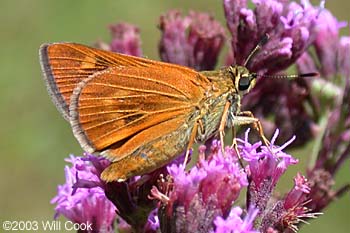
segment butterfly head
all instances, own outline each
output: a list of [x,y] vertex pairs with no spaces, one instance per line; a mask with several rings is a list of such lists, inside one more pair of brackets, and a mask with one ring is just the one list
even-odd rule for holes
[[256,77],[257,77],[256,73],[253,73],[249,71],[246,67],[242,66],[230,66],[229,68],[229,72],[231,75],[232,80],[237,93],[241,94],[239,95],[244,95],[248,93],[255,86],[256,82]]

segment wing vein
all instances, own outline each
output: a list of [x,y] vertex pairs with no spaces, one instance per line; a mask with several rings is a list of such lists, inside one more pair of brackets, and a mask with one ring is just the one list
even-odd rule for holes
[[[118,121],[123,119],[137,115],[140,115],[140,113],[136,111],[135,112],[124,115],[116,118],[112,119],[113,121],[111,122],[115,121]],[[92,114],[84,114],[79,116],[89,116],[101,114],[102,113],[94,113]],[[113,111],[107,111],[109,112],[104,112],[104,114],[107,113],[116,113]],[[85,123],[89,121],[84,122],[82,121],[81,121],[81,123]],[[88,130],[91,128],[86,128],[86,130]]]
[[[86,56],[90,57],[94,59],[97,57],[101,58],[100,54],[96,53],[93,49],[86,47],[85,48],[90,52],[96,56],[96,57],[92,57],[90,54],[83,50],[75,46],[71,46],[70,44],[64,44],[68,47],[85,55]],[[100,62],[108,66],[109,64],[113,64],[115,63],[115,59],[112,57],[107,54],[109,53],[104,53],[104,60],[105,58],[107,62],[104,62],[106,61],[100,59]]]
[[135,95],[128,95],[118,96],[102,97],[91,97],[79,98],[80,101],[93,100],[110,100],[108,99],[112,100],[116,99],[116,100],[120,99],[139,98],[144,97],[157,96],[154,94],[139,94]]
[[106,68],[103,66],[86,67],[85,68],[81,67],[70,67],[64,66],[66,67],[52,67],[52,70],[85,70],[87,72],[89,70],[93,71],[98,70],[102,70]]
[[76,61],[84,63],[87,63],[94,64],[95,66],[96,62],[94,61],[90,61],[86,59],[83,59],[75,57],[56,57],[52,56],[51,55],[50,60],[63,60]]
[[[102,60],[101,57],[101,55],[92,49],[89,48],[90,51],[88,51],[92,53],[98,58],[100,58],[99,61],[100,62],[103,64],[105,64],[108,66],[111,64],[117,64],[119,63],[116,63],[116,59],[114,57],[109,55],[109,53],[105,52],[104,51],[103,58]],[[86,55],[87,56],[91,57],[91,55],[82,50],[75,47],[73,47],[68,44],[67,45],[67,46],[73,49]],[[121,60],[130,65],[133,65],[133,63],[128,60],[130,59],[127,59],[122,56],[118,56],[118,60]],[[134,61],[134,63],[136,63],[139,65],[143,65],[142,63]]]
[[[114,129],[103,134],[96,138],[96,140],[99,140],[104,137],[117,131],[129,126],[134,123],[139,121],[145,118],[150,116],[150,115],[164,112],[168,112],[185,109],[189,108],[189,105],[188,107],[184,107],[180,108],[181,107],[175,108],[171,109],[173,110],[168,109],[160,110],[161,111],[148,112],[148,114],[144,114],[143,116],[120,127]],[[115,119],[111,119],[111,120],[100,123],[85,129],[85,131],[98,127],[102,126],[102,125],[111,123],[115,121]],[[146,112],[142,112],[140,113],[144,113]],[[177,114],[176,116],[178,116]]]
[[104,83],[93,82],[89,82],[89,85],[98,85],[108,87],[115,88],[123,90],[133,91],[137,92],[146,93],[158,94],[159,95],[166,96],[183,100],[184,99],[183,96],[179,95],[172,94],[159,91],[153,90],[148,90],[136,88],[127,87],[123,86],[110,84]]
[[[81,110],[93,108],[97,108],[111,106],[115,106],[115,104],[113,103],[109,103],[111,104],[107,104],[91,105],[83,106],[79,106],[79,110]],[[128,111],[126,112],[130,111],[134,111],[138,109],[133,110],[131,109],[129,110],[115,110],[121,112]]]
[[[133,110],[129,109],[131,110],[116,110],[104,111],[103,114],[121,113],[135,112],[133,113],[135,113],[139,111],[140,110]],[[92,116],[97,115],[101,115],[101,112],[93,112],[95,113],[81,114],[80,115],[81,117]],[[117,117],[116,119],[118,119]]]
[[190,99],[190,96],[184,92],[182,91],[178,88],[166,82],[159,80],[157,80],[145,77],[134,75],[127,74],[123,74],[122,76],[127,77],[134,78],[138,79],[143,80],[154,82],[160,84],[161,84],[170,88],[178,92],[184,96],[188,99]]

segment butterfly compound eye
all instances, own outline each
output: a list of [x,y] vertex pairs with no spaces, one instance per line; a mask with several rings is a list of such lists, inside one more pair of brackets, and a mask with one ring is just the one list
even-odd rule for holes
[[238,87],[239,91],[244,91],[248,89],[250,85],[250,78],[248,77],[241,77],[238,84],[239,84]]

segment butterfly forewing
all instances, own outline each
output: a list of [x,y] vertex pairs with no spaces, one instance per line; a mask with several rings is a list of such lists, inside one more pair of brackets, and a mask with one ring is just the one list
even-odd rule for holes
[[56,106],[66,120],[69,120],[69,110],[70,98],[75,87],[83,80],[97,72],[104,70],[112,66],[128,66],[141,67],[154,65],[156,62],[149,60],[110,52],[92,48],[82,45],[71,43],[56,43],[52,44],[46,44],[42,45],[39,51],[42,69],[45,76],[45,80],[47,88]]
[[183,125],[195,114],[199,104],[204,97],[209,83],[205,77],[190,69],[174,65],[166,64],[166,68],[155,66],[136,67],[132,66],[120,67],[112,67],[97,73],[78,84],[71,98],[70,115],[74,133],[84,149],[90,152],[102,152],[114,161],[120,160],[145,145],[167,134]]

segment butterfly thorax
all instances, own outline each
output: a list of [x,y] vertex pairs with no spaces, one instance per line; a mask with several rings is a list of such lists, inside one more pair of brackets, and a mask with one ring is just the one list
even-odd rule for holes
[[202,124],[202,128],[198,130],[197,140],[204,141],[214,135],[218,132],[218,127],[223,117],[225,105],[229,102],[229,107],[226,121],[226,127],[232,127],[233,118],[240,113],[241,103],[241,98],[253,88],[255,84],[255,78],[251,72],[246,68],[242,66],[230,66],[216,71],[204,71],[200,73],[204,75],[210,80],[211,84],[210,88],[207,92],[208,96],[205,97],[200,116],[200,120]]
[[198,130],[197,137],[196,136],[197,141],[204,141],[217,133],[218,126],[220,123],[226,102],[229,101],[239,99],[239,97],[233,83],[232,79],[228,77],[229,73],[227,68],[226,68],[215,71],[204,71],[200,73],[207,77],[210,83],[204,97],[200,107],[199,121],[201,122],[201,126]]

